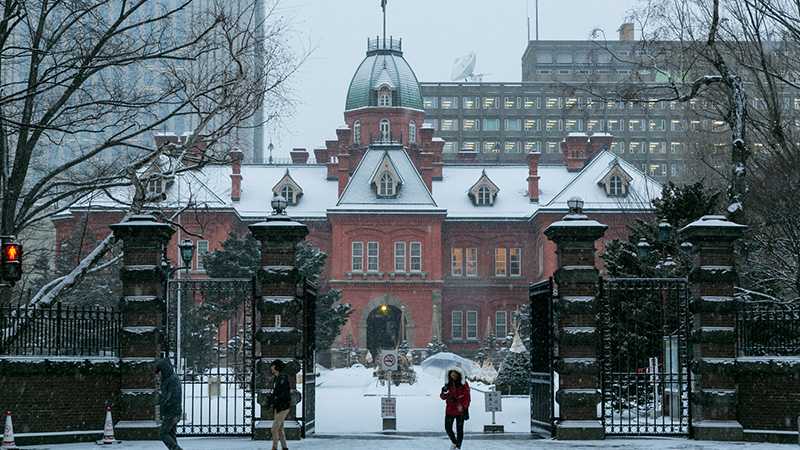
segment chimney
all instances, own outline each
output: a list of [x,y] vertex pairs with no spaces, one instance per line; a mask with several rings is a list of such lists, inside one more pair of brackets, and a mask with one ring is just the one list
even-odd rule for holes
[[619,29],[619,41],[635,41],[635,29],[633,23],[623,23]]
[[429,191],[432,193],[433,167],[433,160],[434,156],[433,153],[424,151],[420,153],[420,172],[423,179]]
[[614,136],[610,134],[606,133],[594,133],[589,139],[589,146],[590,150],[587,161],[591,161],[596,155],[602,151],[609,151],[614,140]]
[[309,158],[309,154],[305,148],[294,148],[290,153],[291,159],[293,164],[306,164]]
[[327,173],[327,180],[334,180],[338,178],[338,141],[332,140],[326,140],[325,144],[327,152],[326,153],[327,157],[326,161]]
[[242,179],[241,170],[241,162],[244,156],[242,151],[235,147],[230,152],[232,174],[230,175],[231,179],[231,200],[235,202],[239,201],[241,197],[241,183]]
[[473,150],[461,149],[457,155],[459,162],[471,163],[475,161],[477,157],[477,151]]
[[528,153],[527,157],[529,170],[529,175],[527,179],[528,183],[528,193],[531,202],[539,202],[539,182],[540,178],[538,174],[538,167],[541,153],[537,151]]
[[327,164],[329,161],[328,152],[327,148],[319,148],[312,150],[314,151],[315,159],[316,164]]
[[338,166],[337,170],[338,180],[338,195],[341,196],[349,180],[350,168],[351,161],[350,148],[352,141],[352,134],[350,130],[346,125],[336,130],[338,141]]
[[584,133],[570,133],[561,144],[564,161],[568,171],[573,172],[581,171],[584,167],[587,160],[587,152],[589,145],[589,137]]
[[438,138],[434,138],[431,144],[432,146],[432,152],[434,156],[433,161],[433,172],[432,176],[433,180],[443,180],[443,150],[445,143],[444,139]]

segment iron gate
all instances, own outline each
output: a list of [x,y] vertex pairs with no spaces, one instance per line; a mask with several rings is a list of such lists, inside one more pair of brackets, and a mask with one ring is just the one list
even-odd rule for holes
[[688,305],[688,282],[684,279],[662,279],[654,278],[632,279],[619,278],[606,280],[602,283],[600,322],[602,337],[601,363],[602,413],[606,435],[684,435],[689,433],[690,421],[689,397],[690,393],[688,342],[691,316]]
[[531,333],[531,363],[532,369],[530,395],[531,419],[531,432],[544,437],[552,436],[554,418],[553,355],[553,333],[554,329],[553,304],[553,283],[552,279],[531,285],[529,292]]
[[303,437],[313,435],[315,431],[315,395],[316,379],[315,316],[316,312],[315,310],[317,295],[317,288],[311,283],[306,280],[305,285],[303,303],[304,301],[304,307],[303,356],[302,372],[303,386],[302,413],[304,417],[301,417]]
[[183,419],[178,425],[178,435],[209,436],[251,435],[256,405],[254,400],[253,335],[252,299],[254,286],[252,279],[217,279],[189,280],[182,279],[168,281],[167,311],[168,351],[182,384],[183,408]]

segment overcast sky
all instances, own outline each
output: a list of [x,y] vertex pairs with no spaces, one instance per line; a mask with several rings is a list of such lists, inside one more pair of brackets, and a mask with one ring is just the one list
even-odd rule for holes
[[[274,140],[276,156],[285,156],[292,147],[312,148],[323,146],[325,140],[335,138],[335,129],[343,123],[343,111],[348,85],[357,67],[365,56],[367,37],[381,34],[380,0],[280,0],[280,13],[289,17],[294,27],[293,38],[298,49],[313,48],[313,53],[292,83],[297,104],[294,114],[278,126],[270,126],[266,131],[266,141]],[[411,65],[420,81],[449,81],[454,59],[473,51],[477,54],[476,73],[486,73],[485,81],[519,82],[521,78],[521,57],[526,45],[526,0],[388,0],[388,34],[403,38],[404,56]],[[616,30],[638,0],[540,0],[540,40],[586,40],[594,27],[604,29],[609,39],[616,39]],[[529,0],[532,32],[534,37],[534,0]]]

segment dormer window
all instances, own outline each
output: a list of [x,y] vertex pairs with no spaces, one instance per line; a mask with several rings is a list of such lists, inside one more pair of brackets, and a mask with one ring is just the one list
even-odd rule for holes
[[379,182],[378,193],[379,197],[391,197],[395,196],[395,182],[392,176],[387,172],[382,174]]
[[163,179],[160,177],[149,180],[147,183],[147,192],[148,196],[152,196],[159,195],[164,193],[164,186]]
[[378,106],[383,107],[388,107],[392,106],[392,95],[391,90],[387,87],[383,87],[379,89],[378,96]]
[[499,188],[497,186],[488,176],[484,170],[479,179],[470,189],[468,195],[475,206],[493,206],[494,203],[499,192]]
[[417,140],[417,129],[415,121],[411,121],[409,124],[408,133],[409,133],[408,142],[411,144],[416,144]]
[[389,120],[383,119],[380,123],[380,136],[382,142],[389,142],[391,137],[391,129]]
[[356,145],[360,145],[361,143],[361,126],[360,121],[355,121],[354,125],[353,126],[353,141]]
[[299,185],[292,177],[288,169],[287,171],[278,183],[272,189],[274,195],[280,195],[287,200],[288,205],[293,206],[298,204],[303,194],[303,190]]
[[628,195],[629,187],[632,178],[621,166],[618,160],[616,158],[610,165],[609,169],[603,177],[598,182],[604,189],[608,197],[624,197]]

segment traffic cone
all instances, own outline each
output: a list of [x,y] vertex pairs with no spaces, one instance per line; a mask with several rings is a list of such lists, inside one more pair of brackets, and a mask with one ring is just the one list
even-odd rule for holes
[[106,415],[105,420],[104,431],[102,440],[96,442],[103,445],[120,443],[120,441],[116,440],[114,436],[114,432],[113,423],[111,412],[111,406],[106,406]]
[[11,414],[11,411],[6,411],[6,417],[3,438],[2,445],[0,449],[7,450],[14,450],[19,448],[16,445],[13,430],[13,426]]

